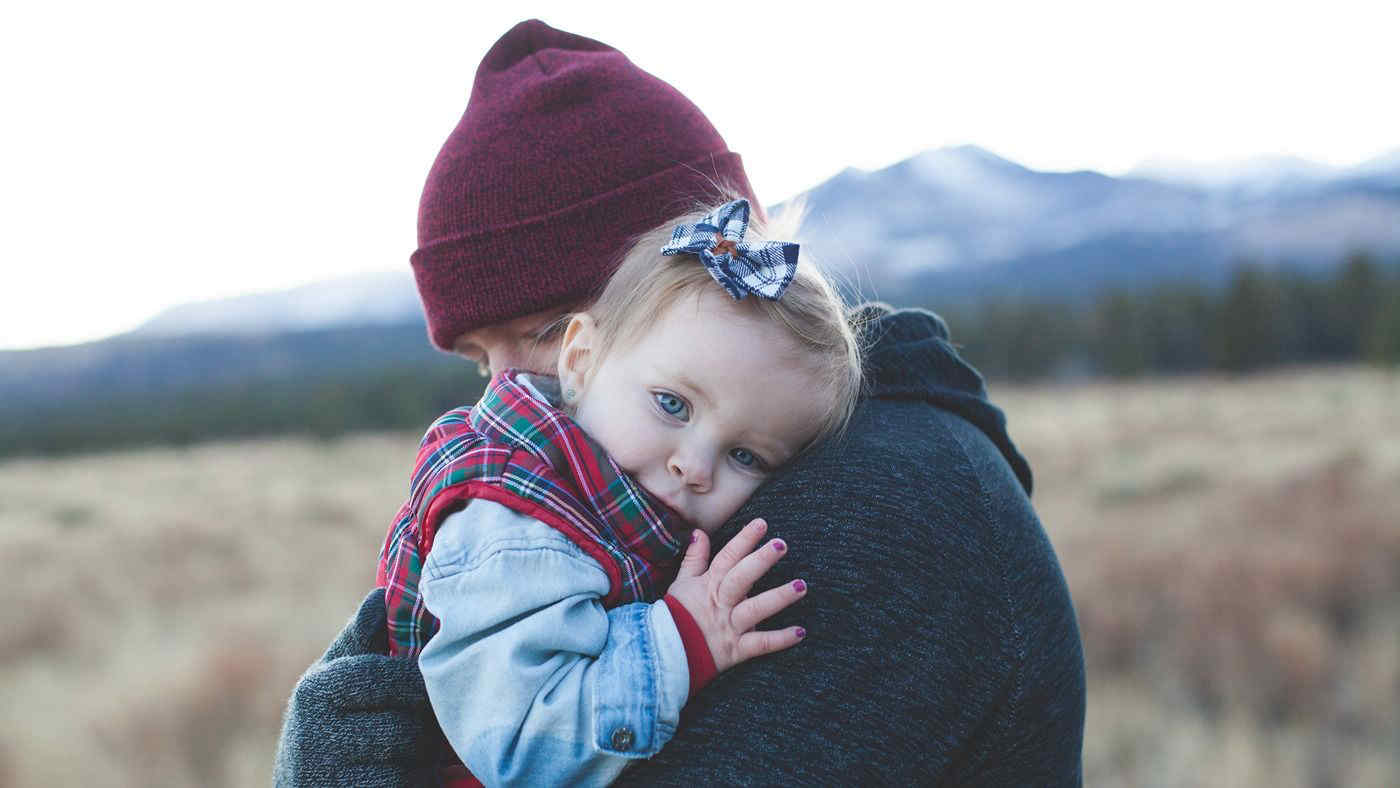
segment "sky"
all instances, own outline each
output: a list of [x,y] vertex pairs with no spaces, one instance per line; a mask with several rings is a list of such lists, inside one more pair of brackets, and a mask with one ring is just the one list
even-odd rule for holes
[[878,169],[930,148],[973,143],[1040,171],[1090,169],[1118,175],[1149,159],[1210,163],[1282,154],[1345,167],[1400,148],[1400,103],[1393,98],[1400,62],[1389,3],[1194,2],[900,3],[865,0],[842,11],[814,12],[812,3],[748,2],[740,14],[715,5],[605,2],[340,2],[240,0],[236,3],[54,1],[0,11],[0,289],[0,349],[84,342],[132,329],[168,306],[405,267],[414,247],[418,194],[437,150],[462,113],[479,57],[514,23],[532,17],[610,44],[696,101],[743,160],[763,201],[776,203],[849,167]]

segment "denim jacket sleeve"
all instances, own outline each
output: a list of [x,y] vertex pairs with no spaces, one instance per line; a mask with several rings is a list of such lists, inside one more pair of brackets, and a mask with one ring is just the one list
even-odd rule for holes
[[419,663],[432,707],[448,740],[470,770],[484,785],[535,784],[605,785],[613,780],[633,759],[652,757],[672,737],[688,692],[688,669],[682,640],[665,602],[627,604],[606,611],[601,603],[609,588],[604,569],[554,528],[492,501],[476,500],[444,520],[423,568],[420,590],[425,604],[442,625],[421,653]]

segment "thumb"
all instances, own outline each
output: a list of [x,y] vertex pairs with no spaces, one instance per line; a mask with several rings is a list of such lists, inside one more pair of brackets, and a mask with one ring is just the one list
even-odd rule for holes
[[374,653],[387,654],[387,617],[384,588],[374,588],[367,596],[356,613],[348,622],[322,657],[322,661],[327,662],[342,657]]
[[692,531],[691,540],[678,570],[677,577],[697,577],[703,574],[709,567],[709,537],[702,531],[697,529]]

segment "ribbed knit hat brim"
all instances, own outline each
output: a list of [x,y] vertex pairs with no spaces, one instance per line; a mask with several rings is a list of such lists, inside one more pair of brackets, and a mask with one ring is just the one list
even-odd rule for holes
[[721,197],[724,190],[752,194],[738,154],[726,152],[676,166],[558,212],[429,244],[412,255],[413,269],[428,320],[431,339],[439,348],[450,350],[458,337],[476,328],[595,298],[635,238],[664,221]]

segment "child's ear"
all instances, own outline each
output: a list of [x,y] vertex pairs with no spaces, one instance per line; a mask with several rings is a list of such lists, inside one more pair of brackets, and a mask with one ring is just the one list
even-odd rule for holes
[[558,366],[558,376],[562,386],[567,392],[570,388],[579,393],[583,391],[597,358],[596,348],[597,334],[596,324],[591,316],[586,313],[578,313],[572,316],[562,338]]

